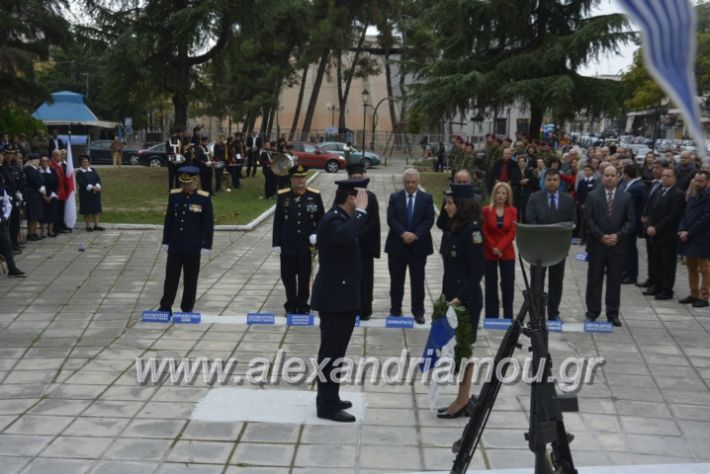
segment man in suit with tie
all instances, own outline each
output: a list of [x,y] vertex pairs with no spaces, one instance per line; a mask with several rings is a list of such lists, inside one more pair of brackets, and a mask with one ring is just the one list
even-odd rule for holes
[[402,305],[406,269],[409,268],[411,291],[411,307],[413,316],[418,324],[424,324],[424,291],[425,267],[427,256],[433,253],[433,248],[430,230],[434,223],[434,213],[432,195],[419,190],[420,177],[418,171],[408,168],[403,175],[404,190],[390,194],[387,212],[387,220],[390,228],[385,245],[385,251],[388,255],[388,263],[390,279],[391,316],[402,316]]
[[634,232],[627,240],[627,245],[628,249],[621,282],[623,284],[636,284],[638,276],[638,261],[637,238],[642,232],[641,218],[646,199],[647,188],[640,178],[638,171],[638,166],[634,164],[629,164],[623,167],[623,180],[624,184],[618,187],[631,196],[635,217],[634,228]]
[[259,135],[257,130],[253,130],[252,135],[248,136],[246,140],[247,154],[246,177],[255,176],[257,168],[259,152],[263,144],[262,139]]
[[595,321],[601,313],[601,295],[605,272],[607,276],[605,304],[607,320],[617,327],[622,326],[619,317],[621,277],[626,257],[630,249],[628,240],[636,238],[637,225],[634,204],[631,194],[624,191],[618,184],[619,179],[617,168],[610,166],[605,168],[602,178],[603,185],[588,195],[585,204],[584,220],[588,231],[587,252],[589,257],[586,293],[587,320]]
[[655,268],[655,276],[652,281],[653,285],[643,292],[644,295],[654,296],[656,300],[671,300],[674,295],[673,289],[675,281],[678,249],[678,240],[677,231],[684,212],[685,204],[685,194],[676,187],[677,177],[677,171],[671,166],[662,171],[660,186],[650,199],[646,211],[646,233],[651,243],[651,254],[650,258]]
[[657,272],[653,261],[651,257],[652,253],[653,239],[646,235],[645,231],[645,227],[647,223],[647,214],[650,203],[658,189],[661,189],[661,178],[663,170],[669,166],[667,162],[663,159],[659,159],[652,164],[652,174],[653,178],[650,185],[645,201],[641,217],[642,231],[642,235],[646,241],[647,265],[647,277],[646,281],[637,284],[638,287],[645,288],[654,287],[657,279]]
[[[577,213],[574,201],[570,195],[560,191],[560,175],[557,169],[551,168],[545,173],[544,189],[531,195],[526,210],[526,223],[539,225],[569,222],[576,224]],[[549,267],[548,302],[548,320],[559,320],[559,306],[562,296],[565,261]],[[546,270],[532,267],[531,271],[533,288],[543,289]]]

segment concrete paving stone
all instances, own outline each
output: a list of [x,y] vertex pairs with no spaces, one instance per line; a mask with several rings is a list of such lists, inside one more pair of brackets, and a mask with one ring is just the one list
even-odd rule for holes
[[139,418],[151,418],[174,419],[185,419],[189,417],[196,405],[196,403],[186,402],[188,403],[174,402],[148,402],[140,412],[135,416]]
[[423,468],[423,462],[418,448],[397,445],[395,446],[386,446],[361,446],[360,450],[359,461],[361,467],[366,468],[391,469],[404,469],[419,470]]
[[667,390],[662,390],[664,396],[669,403],[674,403],[710,406],[710,394],[706,391],[675,390],[665,389]]
[[624,432],[629,433],[655,435],[680,436],[681,435],[680,431],[672,420],[665,421],[638,416],[620,416],[621,424]]
[[201,387],[179,386],[164,386],[159,388],[152,398],[151,402],[196,402],[204,398],[209,389]]
[[615,404],[620,415],[625,415],[641,417],[664,418],[670,418],[672,415],[667,405],[662,403],[645,402],[641,402],[625,400],[618,400]]
[[0,464],[3,469],[3,474],[15,474],[20,472],[32,459],[31,457],[7,456],[0,456]]
[[301,425],[283,424],[253,423],[248,423],[240,441],[247,442],[280,443],[288,443],[295,444],[298,440],[301,429]]
[[82,385],[62,383],[47,393],[47,398],[76,399],[87,399],[94,400],[99,394],[105,390],[105,386],[101,385]]
[[54,439],[46,449],[42,451],[41,456],[55,458],[78,458],[95,459],[99,458],[106,449],[112,442],[112,438],[102,438],[94,436],[61,436]]
[[35,456],[52,440],[52,436],[25,435],[0,434],[0,455],[11,456]]
[[526,468],[534,465],[534,456],[532,452],[527,449],[514,450],[510,449],[486,449],[486,456],[490,465],[490,468],[497,469],[504,466],[507,468]]
[[130,418],[107,418],[79,417],[64,431],[63,435],[80,436],[90,434],[95,436],[104,437],[114,437],[119,435],[130,422]]
[[235,443],[213,441],[181,440],[176,443],[166,458],[168,462],[199,463],[221,464],[222,465],[226,464],[235,446]]
[[[355,446],[342,446],[334,450],[332,446],[326,445],[299,445],[293,466],[301,468],[317,467],[324,468],[350,468],[355,465],[357,457],[357,452]],[[362,460],[362,451],[360,455],[360,460]]]
[[35,370],[14,370],[4,379],[3,384],[20,384],[43,383],[48,383],[52,381],[57,371]]
[[382,425],[405,426],[416,426],[416,419],[412,410],[376,408],[367,408],[366,412],[365,423],[369,425]]
[[0,393],[0,399],[35,399],[44,395],[45,394],[48,383],[32,383],[10,384],[8,383],[3,385],[2,393]]
[[[452,467],[455,457],[450,448],[423,448],[424,469],[431,470],[450,471]],[[482,470],[487,468],[480,447],[474,455],[469,466],[470,469],[480,469]]]
[[[307,471],[299,470],[295,470],[291,471],[289,468],[267,467],[251,467],[229,466],[225,472],[225,474],[286,474],[300,472],[298,473],[304,474],[315,471],[305,470]],[[327,472],[334,474],[340,474],[340,472],[329,470]]]
[[93,461],[87,461],[68,459],[58,459],[36,458],[27,466],[23,472],[23,474],[82,474],[90,471]]
[[608,453],[608,455],[611,460],[611,464],[616,465],[637,465],[660,464],[682,464],[694,462],[692,458],[669,456],[661,456],[645,454],[625,453],[615,452],[613,453]]
[[147,400],[151,398],[159,388],[156,386],[117,386],[115,385],[110,387],[98,397],[102,400],[125,400],[130,401]]
[[301,437],[301,444],[334,445],[356,445],[360,436],[359,427],[352,425],[347,426],[331,425],[305,425]]
[[[362,445],[387,446],[401,445],[402,446],[417,446],[420,441],[420,437],[417,431],[414,427],[407,427],[399,426],[395,427],[385,426],[378,426],[364,425],[360,437],[360,442]],[[422,433],[422,439],[426,444],[426,440]]]
[[243,423],[206,422],[191,420],[186,428],[181,435],[181,439],[213,440],[236,441],[243,428]]
[[678,420],[678,424],[680,425],[682,431],[687,438],[693,439],[700,439],[709,440],[707,444],[710,444],[710,422],[702,421]]
[[710,421],[710,411],[707,407],[703,406],[691,405],[671,404],[670,408],[676,418],[701,421]]
[[124,417],[131,418],[137,414],[144,404],[143,402],[97,400],[89,406],[83,414],[84,416],[97,417]]
[[[234,464],[242,466],[290,466],[292,462],[295,446],[289,445],[275,445],[247,443],[239,443],[229,462],[230,464]],[[305,448],[300,446],[299,451]],[[354,447],[352,451],[354,458]],[[350,448],[342,448],[346,450]]]
[[106,459],[117,459],[147,461],[156,461],[161,460],[170,448],[172,440],[142,439],[122,438],[116,440],[109,447],[102,457]]
[[21,417],[13,424],[4,430],[5,433],[15,434],[38,435],[58,435],[75,419],[71,417],[55,416],[40,416],[26,415]]
[[639,454],[643,454],[669,456],[692,457],[693,455],[691,450],[687,443],[682,439],[678,437],[674,437],[653,435],[627,435],[626,438],[630,451]]
[[101,460],[94,468],[91,472],[91,474],[123,474],[127,473],[136,474],[153,474],[156,470],[159,464],[153,463],[132,462],[126,461],[109,461]]
[[158,471],[158,474],[221,474],[223,471],[223,467],[219,466],[203,464],[187,463],[164,463]]
[[174,439],[181,431],[186,423],[184,420],[164,420],[142,419],[134,419],[121,434],[122,437],[143,438],[163,438]]
[[641,390],[637,387],[633,387],[618,385],[611,387],[611,391],[615,399],[636,401],[653,402],[662,403],[666,401],[658,389],[648,387]]

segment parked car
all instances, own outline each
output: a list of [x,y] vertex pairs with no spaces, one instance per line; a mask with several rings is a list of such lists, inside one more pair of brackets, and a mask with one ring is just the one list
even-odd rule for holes
[[[345,157],[345,153],[343,147],[347,144],[343,142],[323,142],[318,145],[325,151],[336,154],[342,157]],[[373,166],[379,166],[381,162],[379,155],[375,153],[366,151],[364,155],[365,165],[367,169]],[[364,154],[352,145],[350,145],[351,151],[351,157],[355,159],[362,159]]]
[[335,173],[346,167],[346,162],[344,158],[334,153],[327,152],[314,143],[306,142],[292,142],[294,155],[297,157],[299,163],[307,169],[323,169],[327,172],[331,173]]
[[647,153],[652,150],[643,144],[631,144],[626,146],[634,158],[636,163],[642,163]]
[[[89,147],[89,156],[90,154],[92,164],[113,164],[113,158],[110,151],[112,140],[95,140],[97,141],[92,141]],[[122,154],[122,164],[130,164],[135,165],[139,164],[137,159],[134,158],[138,151],[136,148],[124,147]]]
[[157,167],[166,166],[168,162],[168,155],[165,147],[165,143],[160,143],[148,148],[139,150],[137,153],[139,163],[146,166]]

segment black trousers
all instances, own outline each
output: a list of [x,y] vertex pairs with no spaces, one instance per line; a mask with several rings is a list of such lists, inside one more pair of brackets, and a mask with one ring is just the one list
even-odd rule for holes
[[222,187],[222,184],[224,172],[224,168],[215,168],[214,172],[215,174],[215,192],[220,191]]
[[200,256],[187,255],[183,255],[168,253],[163,295],[160,302],[160,311],[171,311],[176,295],[181,273],[184,273],[184,283],[183,294],[180,307],[183,312],[191,312],[194,307],[196,296],[197,284],[200,267]]
[[19,245],[20,237],[21,221],[20,217],[21,209],[20,207],[13,207],[8,224],[10,236],[11,244],[15,247]]
[[207,168],[205,169],[200,169],[199,177],[200,175],[201,188],[205,191],[211,194],[213,193],[212,184],[212,168]]
[[654,257],[654,246],[658,244],[656,244],[656,239],[652,237],[646,236],[647,270],[648,268],[648,279],[651,288],[656,288],[660,287],[660,283],[658,273],[658,263]]
[[235,189],[239,189],[241,186],[240,182],[241,176],[242,168],[241,164],[236,166],[232,166],[228,167],[231,176],[232,182],[232,184]]
[[513,318],[514,280],[515,260],[504,261],[500,260],[485,260],[485,302],[486,318],[499,317],[498,276],[498,268],[500,268],[500,284],[503,306],[503,317],[508,318]]
[[673,293],[676,275],[678,248],[678,241],[675,234],[666,236],[654,237],[653,240],[651,260],[654,264],[657,280],[654,281],[654,287],[662,293]]
[[249,151],[247,155],[247,164],[245,176],[247,177],[251,176],[255,176],[258,162],[258,151]]
[[401,313],[405,279],[407,268],[409,269],[411,296],[411,309],[413,315],[424,315],[424,288],[426,256],[421,256],[415,255],[410,249],[406,249],[405,253],[401,255],[388,254],[388,265],[390,277],[390,292],[391,304],[390,308],[391,314],[397,314]]
[[285,288],[287,302],[283,305],[287,313],[306,314],[310,312],[310,307],[308,303],[310,292],[311,260],[311,253],[300,255],[287,255],[281,254],[281,278]]
[[360,257],[362,275],[361,280],[361,293],[360,316],[370,317],[372,313],[373,292],[374,282],[374,256],[364,254],[361,250],[361,259]]
[[9,223],[3,220],[0,224],[0,253],[4,258],[7,265],[9,271],[13,272],[18,270],[14,261],[14,258],[12,250],[12,244],[9,231]]
[[628,240],[625,245],[627,246],[627,253],[623,267],[623,278],[628,278],[636,282],[638,278],[638,268],[639,262],[638,258],[637,239],[635,232]]
[[565,267],[566,259],[551,267],[542,269],[541,281],[539,274],[538,267],[531,266],[531,277],[533,289],[539,288],[544,289],[546,272],[547,273],[549,269],[548,298],[548,319],[555,319],[559,318],[559,306],[562,298],[564,271]]
[[270,167],[262,167],[262,173],[263,171],[265,181],[264,186],[264,194],[266,199],[273,197],[276,193],[275,179],[275,175]]
[[318,378],[316,405],[318,414],[322,416],[331,415],[340,410],[339,383],[333,380],[332,373],[334,369],[338,369],[342,364],[333,364],[334,361],[345,356],[354,327],[356,315],[355,311],[349,312],[320,312],[320,346],[318,354],[318,364],[327,359],[322,372],[326,379],[325,383]]
[[169,162],[167,165],[168,169],[168,182],[169,190],[174,188],[179,187],[177,177],[177,173],[178,165]]
[[615,255],[608,253],[598,255],[594,254],[589,254],[588,259],[588,269],[586,294],[587,318],[597,319],[601,312],[602,285],[606,274],[606,293],[605,298],[606,316],[608,320],[616,319],[619,313],[622,273],[624,265],[627,256],[621,255]]
[[64,229],[69,230],[65,224],[64,219],[64,212],[66,204],[66,200],[56,200],[56,213],[54,216],[54,229],[55,231]]

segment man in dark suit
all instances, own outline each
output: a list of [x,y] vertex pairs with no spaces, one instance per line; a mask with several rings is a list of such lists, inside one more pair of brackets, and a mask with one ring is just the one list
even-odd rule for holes
[[420,175],[415,169],[407,169],[403,175],[404,190],[390,194],[386,219],[390,228],[386,241],[385,251],[388,255],[388,264],[390,276],[390,292],[391,304],[390,315],[401,316],[406,268],[409,267],[411,291],[411,307],[413,316],[418,324],[424,324],[424,291],[425,267],[427,256],[433,253],[433,248],[430,230],[434,223],[434,213],[432,195],[419,190]]
[[637,238],[642,232],[642,226],[641,219],[646,199],[646,195],[647,189],[638,173],[638,167],[634,164],[628,164],[623,169],[624,180],[623,190],[631,196],[634,209],[635,218],[633,234],[627,240],[628,251],[623,267],[622,284],[636,284],[638,277],[638,261]]
[[655,267],[656,279],[651,283],[655,284],[642,293],[649,296],[653,295],[656,300],[667,300],[672,299],[674,294],[673,289],[675,281],[678,249],[678,238],[677,233],[680,221],[683,215],[685,206],[685,194],[676,187],[677,171],[671,166],[662,171],[660,187],[650,199],[646,212],[646,234],[651,242],[651,259]]
[[195,303],[200,264],[200,257],[209,255],[212,247],[214,225],[212,203],[209,193],[197,189],[196,177],[199,173],[198,168],[186,165],[178,170],[178,179],[182,184],[182,188],[171,189],[166,213],[163,233],[162,248],[168,254],[163,295],[160,302],[160,311],[172,312],[172,306],[176,295],[181,272],[184,272],[184,288],[181,306],[182,312],[192,312]]
[[247,156],[246,177],[255,176],[256,174],[257,165],[259,152],[263,144],[262,139],[259,135],[257,130],[253,130],[251,135],[246,138]]
[[48,146],[48,153],[50,157],[54,149],[66,149],[66,146],[63,141],[58,135],[58,130],[54,129],[53,132],[52,138],[49,139]]
[[[560,175],[557,169],[551,168],[546,171],[544,189],[531,195],[526,210],[526,223],[540,225],[567,222],[576,223],[577,216],[575,203],[570,195],[560,192]],[[565,260],[549,268],[548,301],[548,320],[559,320],[559,305],[562,297]],[[541,270],[533,266],[531,270],[533,288],[543,289],[546,269]]]
[[[367,212],[367,219],[363,228],[359,242],[362,272],[360,320],[369,320],[372,314],[373,289],[374,285],[374,259],[380,257],[380,226],[379,205],[375,194],[367,190],[368,201]],[[357,181],[364,180],[366,171],[364,164],[351,164],[347,169],[349,179]]]
[[647,215],[650,204],[654,197],[656,192],[661,188],[661,180],[662,172],[670,165],[663,159],[659,159],[652,164],[652,174],[653,178],[649,185],[649,187],[644,204],[643,212],[641,216],[641,223],[643,227],[642,234],[646,241],[647,265],[647,279],[643,282],[637,283],[637,286],[643,288],[656,287],[655,283],[658,279],[656,268],[651,256],[653,252],[653,239],[646,235],[645,231],[645,227],[647,223]]
[[586,292],[587,320],[595,321],[601,313],[601,295],[605,272],[607,276],[605,304],[607,320],[617,327],[622,326],[619,317],[621,275],[629,248],[628,239],[636,239],[637,219],[631,194],[624,191],[617,186],[619,179],[617,169],[611,165],[604,169],[601,186],[587,196],[584,217],[588,232],[587,251],[589,257]]
[[316,404],[318,417],[340,422],[355,422],[355,417],[344,411],[353,405],[339,398],[339,382],[333,378],[333,371],[339,369],[353,331],[357,312],[361,304],[360,287],[361,275],[359,238],[367,220],[368,195],[363,188],[367,185],[367,181],[346,180],[335,182],[338,186],[335,197],[334,205],[318,223],[317,236],[317,246],[320,258],[320,267],[314,282],[312,304],[319,312],[321,341],[318,356],[318,363],[326,380],[318,380]]

